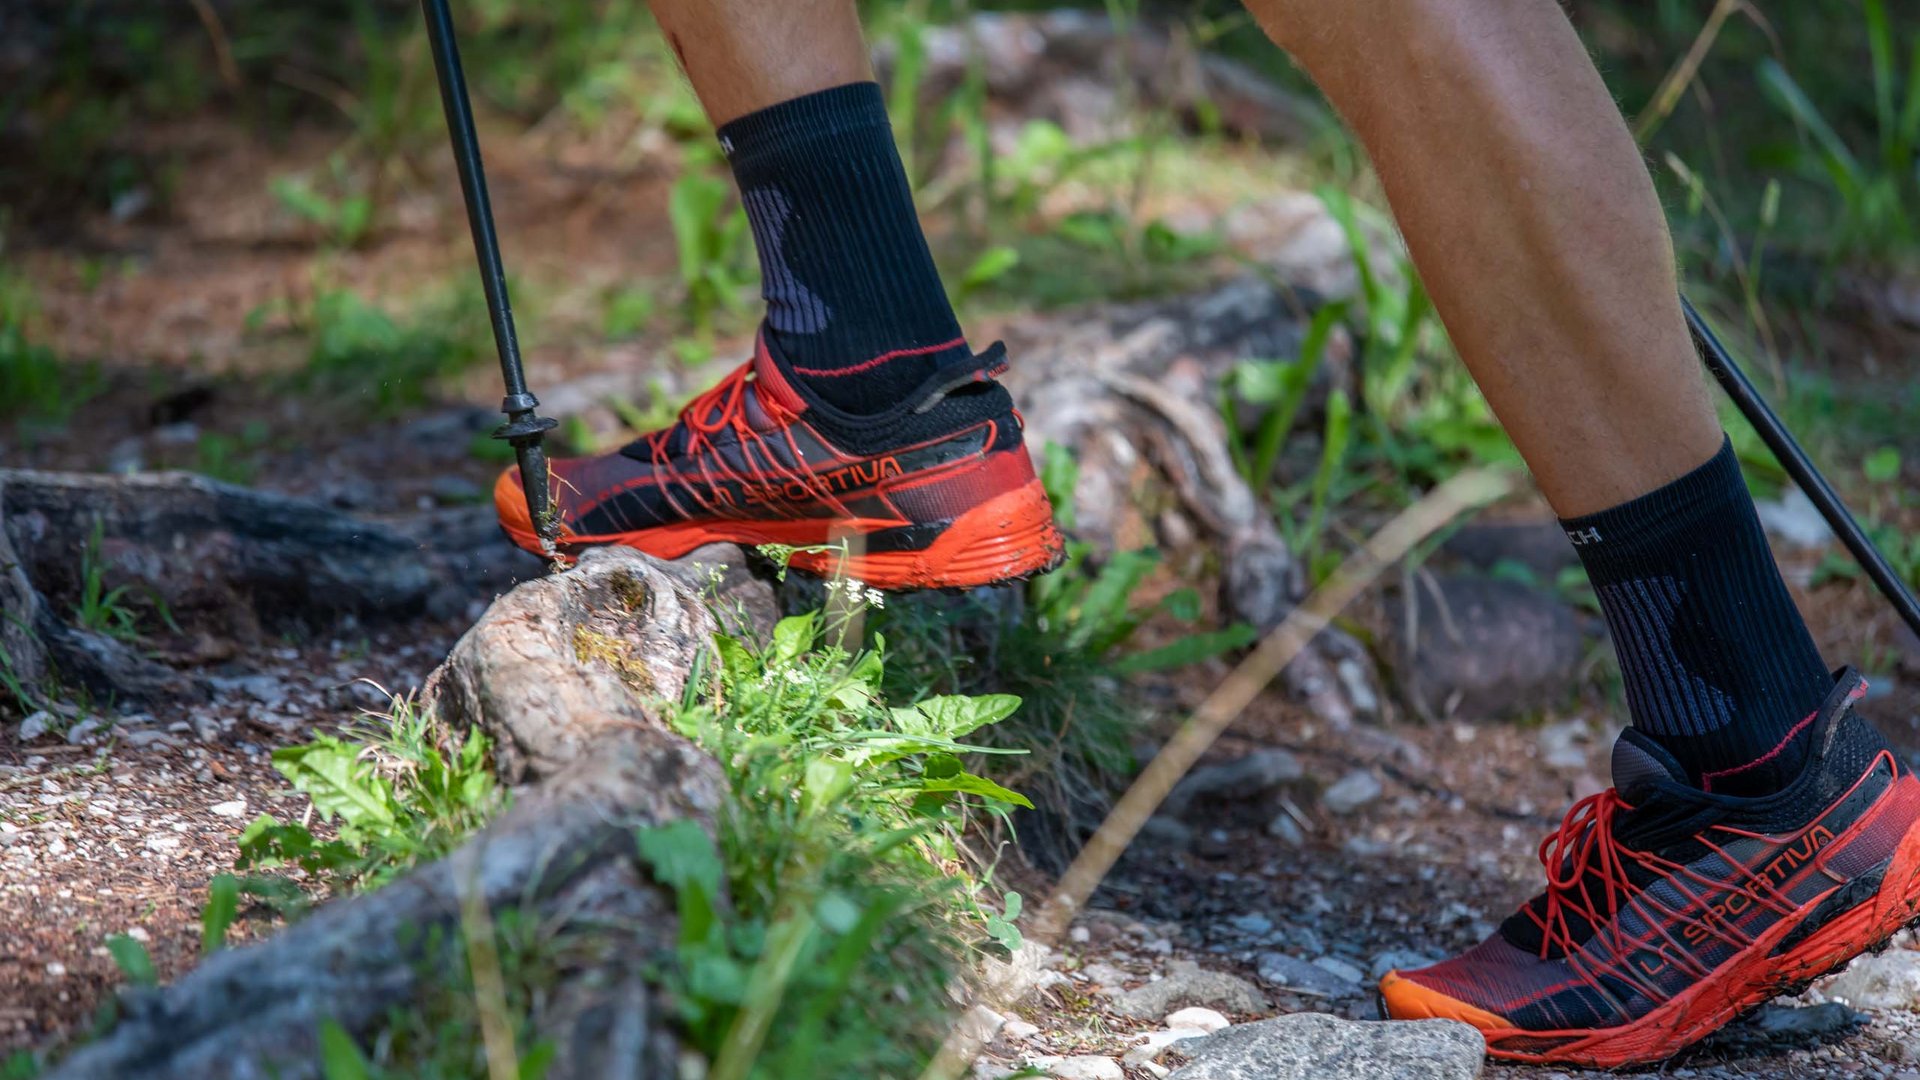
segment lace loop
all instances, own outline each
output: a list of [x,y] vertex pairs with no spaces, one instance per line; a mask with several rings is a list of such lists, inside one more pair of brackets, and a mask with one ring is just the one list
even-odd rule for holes
[[[1575,943],[1570,917],[1577,914],[1591,927],[1610,922],[1633,887],[1626,871],[1631,855],[1614,837],[1614,820],[1620,812],[1631,808],[1613,787],[1578,801],[1568,812],[1557,830],[1542,840],[1538,852],[1547,880],[1544,913],[1527,910],[1543,931],[1540,956],[1547,960],[1555,946],[1570,952]],[[1604,910],[1597,904],[1589,883],[1596,876],[1604,886]]]

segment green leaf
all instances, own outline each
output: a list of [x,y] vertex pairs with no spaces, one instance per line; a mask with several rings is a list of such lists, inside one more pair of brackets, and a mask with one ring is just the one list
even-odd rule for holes
[[1876,483],[1889,483],[1897,480],[1900,476],[1902,463],[1900,451],[1896,447],[1888,446],[1872,452],[1863,460],[1863,472],[1867,480]]
[[691,883],[700,886],[710,895],[718,895],[724,870],[711,838],[696,824],[686,819],[659,825],[636,829],[636,842],[640,858],[647,864],[659,882],[677,890]]
[[1017,710],[1022,700],[1018,696],[1007,694],[990,694],[975,696],[950,695],[928,698],[913,706],[891,710],[896,725],[904,734],[930,736],[949,740],[962,738],[980,728],[1003,720]]
[[823,928],[834,934],[843,934],[853,929],[859,922],[862,916],[861,908],[843,893],[838,891],[830,891],[819,898],[815,905],[815,918]]
[[773,654],[769,661],[769,667],[787,664],[799,659],[812,646],[815,636],[815,615],[810,613],[783,618],[775,626],[772,637],[773,645]]
[[330,736],[321,736],[311,743],[274,750],[272,757],[274,766],[296,789],[309,794],[316,809],[325,816],[338,818],[355,827],[385,833],[397,825],[391,789],[385,779],[374,774],[372,763],[360,760],[355,749]]
[[1048,441],[1043,450],[1040,477],[1044,489],[1053,507],[1055,519],[1060,528],[1070,530],[1075,526],[1075,507],[1080,468],[1071,450],[1062,444]]
[[1189,635],[1157,648],[1121,657],[1112,663],[1111,670],[1118,674],[1136,674],[1168,670],[1189,665],[1251,645],[1260,637],[1254,627],[1246,624],[1238,624],[1220,630]]
[[324,1080],[372,1080],[371,1067],[352,1037],[335,1020],[329,1019],[322,1022],[319,1035],[321,1065]]
[[240,886],[238,881],[232,874],[222,873],[214,876],[209,884],[208,897],[202,912],[203,942],[203,953],[210,954],[224,946],[227,932],[236,916]]
[[968,294],[1001,278],[1020,263],[1020,253],[1015,249],[1005,245],[988,248],[966,270],[962,276],[960,286],[962,295]]
[[104,943],[110,955],[129,982],[137,986],[155,986],[158,981],[157,973],[147,949],[143,943],[125,934],[117,934],[107,938]]
[[1031,810],[1034,804],[1024,796],[992,781],[969,773],[962,773],[956,776],[943,779],[924,780],[918,786],[919,790],[929,793],[941,793],[945,792],[970,794],[1007,803]]
[[543,1039],[533,1044],[521,1059],[517,1075],[519,1080],[543,1080],[557,1057],[557,1045],[551,1041]]

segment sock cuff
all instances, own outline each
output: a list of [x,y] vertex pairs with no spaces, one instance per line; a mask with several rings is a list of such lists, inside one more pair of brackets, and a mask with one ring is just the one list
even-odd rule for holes
[[815,141],[879,132],[891,142],[891,128],[882,91],[877,81],[863,81],[821,90],[781,102],[730,121],[716,130],[719,141],[735,171],[749,170],[767,158],[790,153],[796,148]]
[[1702,521],[1717,520],[1716,512],[1723,511],[1752,515],[1751,502],[1730,438],[1723,437],[1722,447],[1710,460],[1674,481],[1620,505],[1588,515],[1559,520],[1563,529],[1589,566],[1595,557],[1608,558],[1632,555],[1663,546],[1693,529]]

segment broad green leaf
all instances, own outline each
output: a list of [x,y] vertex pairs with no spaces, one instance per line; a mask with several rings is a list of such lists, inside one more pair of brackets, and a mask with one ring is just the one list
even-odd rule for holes
[[158,983],[157,973],[147,949],[142,942],[126,934],[117,934],[107,938],[104,944],[113,960],[130,983],[137,986],[154,986]]
[[854,928],[860,921],[862,914],[860,907],[840,891],[830,891],[820,897],[815,906],[815,918],[823,928],[834,934],[843,934]]
[[919,790],[929,793],[963,793],[1008,803],[1028,809],[1034,809],[1031,801],[1022,795],[994,782],[972,774],[962,773],[956,776],[943,779],[927,780],[918,785]]
[[210,954],[224,946],[227,932],[236,916],[240,887],[239,882],[232,874],[222,873],[213,877],[209,884],[207,900],[202,912],[203,942],[203,953]]
[[1020,256],[1016,249],[1005,245],[991,247],[981,254],[967,269],[961,278],[960,287],[963,295],[998,280],[1019,264]]
[[329,1019],[322,1022],[319,1035],[321,1063],[324,1080],[372,1080],[370,1065],[353,1039],[336,1021]]
[[811,613],[785,617],[777,623],[773,632],[773,653],[768,666],[772,667],[793,662],[802,656],[812,646],[815,635],[815,616]]
[[932,736],[944,739],[959,739],[984,726],[999,722],[1017,710],[1021,702],[1018,696],[1006,694],[991,694],[975,696],[951,695],[928,698],[913,706],[892,709],[895,726],[906,734]]
[[329,818],[335,816],[353,826],[381,831],[390,830],[396,825],[391,788],[385,779],[375,774],[371,763],[359,760],[355,749],[331,737],[323,736],[308,744],[278,749],[272,755],[273,764],[296,789],[309,794],[316,809]]
[[699,885],[711,895],[718,895],[724,870],[711,838],[695,823],[684,819],[664,824],[636,829],[636,843],[640,857],[651,869],[656,880],[678,890],[690,883]]

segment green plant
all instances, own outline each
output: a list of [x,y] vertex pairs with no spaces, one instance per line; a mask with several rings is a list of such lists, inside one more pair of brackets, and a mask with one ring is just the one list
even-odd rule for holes
[[670,189],[668,208],[692,325],[703,338],[712,335],[716,313],[744,311],[742,290],[756,279],[756,265],[751,256],[748,225],[744,210],[733,202],[733,186],[692,161]]
[[[1182,667],[1248,645],[1258,635],[1244,624],[1185,634],[1158,648],[1134,648],[1136,632],[1156,615],[1190,625],[1202,614],[1200,596],[1192,589],[1174,589],[1156,602],[1140,603],[1136,594],[1161,561],[1151,550],[1119,552],[1097,560],[1090,544],[1072,541],[1061,567],[1028,581],[1014,605],[973,597],[953,601],[900,597],[872,616],[871,626],[888,641],[887,690],[897,701],[923,694],[1001,692],[1018,696],[1025,704],[1011,719],[986,730],[980,741],[995,748],[1027,750],[1023,756],[984,758],[979,767],[1003,783],[1031,794],[1042,813],[1017,817],[1028,854],[1044,863],[1069,857],[1104,810],[1108,795],[1134,769],[1133,744],[1148,715],[1124,677]],[[1061,527],[1072,530],[1079,467],[1066,448],[1050,443],[1042,453],[1041,475]]]
[[[51,348],[32,342],[27,328],[37,307],[33,287],[25,275],[14,273],[0,263],[0,416],[18,416],[43,424],[62,424],[78,406],[97,393],[101,382],[97,365],[63,361]],[[4,253],[4,241],[0,238],[0,253]]]
[[370,398],[377,411],[387,413],[426,402],[438,382],[468,369],[485,356],[487,324],[477,293],[464,288],[425,306],[413,318],[402,321],[348,290],[332,289],[320,292],[299,318],[309,338],[309,359],[303,378],[306,384],[335,393]]
[[34,1080],[41,1075],[41,1064],[35,1054],[29,1050],[17,1050],[10,1053],[4,1060],[0,1060],[0,1080]]
[[318,228],[329,245],[344,248],[355,247],[367,234],[373,222],[373,201],[368,195],[347,193],[346,167],[342,155],[336,154],[329,159],[329,186],[337,193],[329,194],[317,189],[308,178],[301,176],[280,176],[270,181],[270,191],[283,207],[296,216]]
[[[718,817],[718,844],[689,821],[645,829],[637,837],[639,856],[678,897],[680,937],[674,985],[690,1043],[710,1056],[712,1080],[765,1076],[913,1076],[939,1034],[945,987],[970,941],[1009,938],[1018,901],[997,916],[1006,925],[989,930],[959,839],[970,816],[1027,805],[1026,798],[965,768],[962,756],[992,752],[969,738],[1005,720],[1021,703],[1009,695],[927,697],[905,707],[886,705],[884,644],[851,651],[848,614],[812,613],[783,619],[763,646],[727,634],[716,637],[717,671],[697,670],[672,722],[722,764],[731,794]],[[712,677],[719,692],[703,703],[699,689]]]
[[[106,586],[106,566],[103,560],[104,523],[97,517],[82,547],[80,569],[81,589],[79,599],[73,610],[76,621],[82,628],[123,641],[137,641],[141,636],[139,613],[126,603],[129,586],[117,586],[110,589]],[[162,620],[171,628],[177,629],[165,604],[156,595],[148,594]]]
[[[1910,257],[1920,238],[1920,31],[1907,42],[1900,41],[1884,0],[1860,0],[1870,54],[1877,144],[1870,153],[1856,154],[1785,67],[1771,57],[1760,61],[1757,74],[1765,95],[1798,128],[1804,139],[1785,159],[1805,176],[1823,179],[1838,201],[1830,250],[1835,257],[1863,257],[1878,261]],[[1907,53],[1904,72],[1900,54]]]
[[[282,822],[262,814],[241,834],[236,868],[243,870],[295,865],[340,891],[380,886],[419,861],[442,857],[507,803],[488,766],[488,738],[475,728],[460,738],[409,699],[395,696],[384,714],[368,714],[347,738],[323,734],[311,742],[275,750],[273,765],[297,790],[308,794],[321,820],[336,823],[337,839],[320,840],[303,824]],[[251,877],[242,887],[254,892],[261,888]]]
[[104,943],[109,954],[128,982],[136,986],[152,986],[158,983],[157,970],[144,943],[128,934],[117,934],[107,938]]

